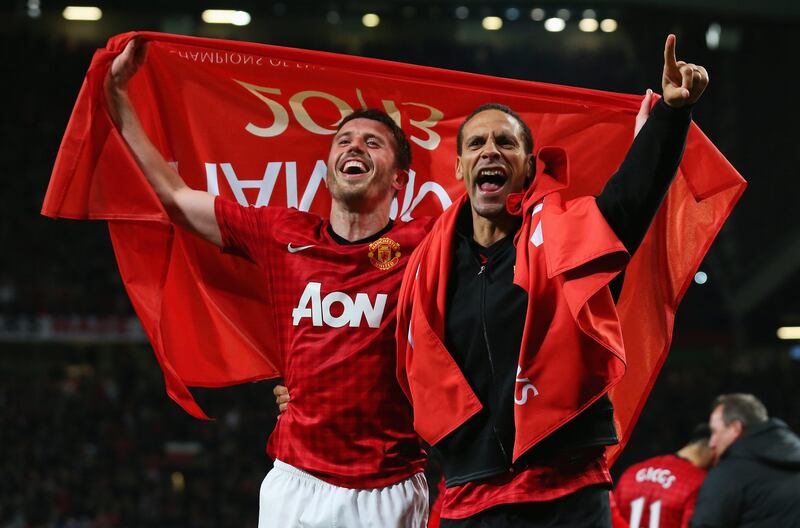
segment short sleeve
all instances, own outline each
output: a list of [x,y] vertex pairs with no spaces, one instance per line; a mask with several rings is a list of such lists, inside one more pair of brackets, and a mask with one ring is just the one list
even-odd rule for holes
[[262,207],[258,208],[242,206],[237,202],[230,199],[218,196],[215,200],[215,213],[221,236],[223,251],[245,257],[255,262],[262,260],[262,252],[274,241],[273,228],[280,220],[281,215],[287,211],[283,208],[275,207]]

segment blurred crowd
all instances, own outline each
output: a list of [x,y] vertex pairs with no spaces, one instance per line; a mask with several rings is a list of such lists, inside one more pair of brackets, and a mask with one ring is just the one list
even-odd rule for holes
[[266,437],[274,424],[276,412],[269,383],[252,384],[210,392],[198,391],[198,399],[215,421],[201,422],[184,413],[166,396],[160,371],[150,350],[140,347],[4,347],[0,367],[0,446],[0,528],[54,527],[96,528],[116,526],[187,527],[256,526],[258,486],[271,464],[264,451]]
[[105,225],[98,222],[53,221],[39,215],[40,210],[60,141],[93,52],[93,47],[55,38],[45,39],[20,32],[13,35],[4,35],[0,42],[0,63],[12,66],[14,85],[13,104],[6,104],[0,126],[0,165],[3,169],[2,188],[3,206],[0,210],[0,242],[5,250],[0,253],[0,316],[20,314],[31,315],[42,313],[114,314],[131,313],[119,279]]

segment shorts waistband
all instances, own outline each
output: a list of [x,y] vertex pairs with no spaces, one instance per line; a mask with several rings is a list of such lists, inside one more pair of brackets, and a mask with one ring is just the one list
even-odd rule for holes
[[277,459],[275,459],[273,465],[273,469],[298,477],[306,479],[313,482],[330,486],[332,485],[316,477],[309,473]]
[[372,489],[388,489],[393,487],[406,485],[406,483],[419,482],[421,479],[424,484],[425,480],[424,472],[418,472],[400,481],[388,485],[381,488],[348,488],[335,485],[325,481],[303,470],[275,458],[273,465],[273,469],[308,481],[315,484],[326,486],[334,488],[349,489],[357,491],[368,491]]

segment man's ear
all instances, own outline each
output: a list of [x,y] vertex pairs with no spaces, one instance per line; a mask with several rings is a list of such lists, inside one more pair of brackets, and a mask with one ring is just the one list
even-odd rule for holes
[[526,188],[531,184],[535,177],[536,173],[536,158],[534,154],[529,154],[528,163],[528,175],[525,182],[525,186]]
[[738,420],[734,420],[731,424],[731,427],[733,427],[736,434],[737,438],[741,436],[743,432],[744,428],[744,427],[742,422]]
[[462,163],[460,157],[457,157],[456,161],[455,174],[456,179],[460,181],[464,179],[463,172]]
[[396,168],[395,171],[392,186],[396,191],[400,191],[406,186],[409,179],[409,174],[408,170]]

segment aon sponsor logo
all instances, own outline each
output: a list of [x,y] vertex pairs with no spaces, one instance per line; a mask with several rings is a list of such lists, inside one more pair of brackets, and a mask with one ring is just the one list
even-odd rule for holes
[[296,308],[292,310],[293,325],[298,326],[304,318],[310,318],[313,326],[327,326],[338,328],[346,326],[359,327],[364,320],[369,328],[379,328],[382,319],[387,298],[387,294],[377,294],[374,304],[366,293],[357,293],[354,300],[348,294],[341,292],[330,292],[322,298],[320,282],[309,282],[303,292]]

